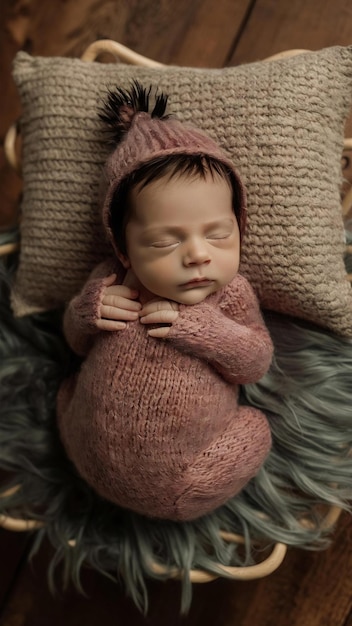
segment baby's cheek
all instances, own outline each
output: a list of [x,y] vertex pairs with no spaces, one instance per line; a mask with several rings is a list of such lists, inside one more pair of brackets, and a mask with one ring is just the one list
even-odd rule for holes
[[169,285],[171,281],[175,281],[175,270],[170,262],[165,259],[163,259],[148,265],[144,268],[146,279],[151,281],[157,284],[161,287]]
[[146,264],[139,268],[138,274],[138,278],[143,287],[153,294],[158,295],[164,295],[159,293],[160,287],[164,282],[164,279],[161,273],[157,268],[151,267]]

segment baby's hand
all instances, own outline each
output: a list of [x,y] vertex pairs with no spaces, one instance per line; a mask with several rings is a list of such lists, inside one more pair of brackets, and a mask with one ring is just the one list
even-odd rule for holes
[[127,326],[126,322],[137,320],[141,306],[140,302],[135,301],[138,296],[138,291],[130,288],[124,285],[114,285],[116,278],[116,273],[107,278],[106,285],[103,295],[99,313],[100,317],[96,323],[97,328],[104,331],[112,331],[123,330]]
[[145,304],[139,313],[141,324],[162,324],[162,326],[148,330],[148,335],[158,338],[164,338],[168,335],[172,323],[175,322],[179,314],[179,308],[177,303],[169,300],[152,300]]

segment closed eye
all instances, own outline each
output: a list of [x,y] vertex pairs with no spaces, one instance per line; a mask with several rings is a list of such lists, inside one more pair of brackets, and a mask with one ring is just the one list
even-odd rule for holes
[[224,232],[219,232],[211,233],[207,235],[207,239],[215,240],[219,240],[228,238],[230,237],[232,233],[228,231],[222,231]]
[[175,240],[164,240],[166,241],[161,241],[153,242],[151,245],[151,247],[158,248],[165,248],[169,247],[176,246],[179,242]]

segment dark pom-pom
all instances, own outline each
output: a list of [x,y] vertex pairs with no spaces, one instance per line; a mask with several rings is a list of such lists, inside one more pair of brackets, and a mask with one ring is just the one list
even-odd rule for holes
[[[112,143],[118,143],[129,129],[135,115],[139,112],[144,112],[149,113],[149,100],[152,87],[146,88],[141,85],[136,79],[132,84],[129,90],[118,87],[114,90],[109,90],[106,100],[99,114],[99,118],[105,123],[108,136],[108,140]],[[162,93],[155,96],[155,104],[153,109],[150,113],[151,117],[157,117],[161,119],[166,119],[165,111],[167,104],[168,96]]]

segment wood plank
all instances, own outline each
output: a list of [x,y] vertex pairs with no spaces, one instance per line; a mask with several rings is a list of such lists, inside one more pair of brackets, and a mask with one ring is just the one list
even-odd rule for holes
[[294,48],[314,50],[333,45],[352,45],[352,3],[348,0],[293,0],[257,0],[242,37],[228,62],[229,65],[236,65],[240,63],[260,60],[275,53]]
[[[0,560],[1,564],[0,569],[0,608],[2,607],[12,587],[15,583],[17,574],[21,567],[23,560],[26,556],[30,545],[30,538],[28,534],[24,533],[20,533],[10,532],[0,528]],[[0,485],[4,488],[8,481],[9,475],[0,469]]]
[[147,0],[128,2],[124,0],[99,0],[79,0],[74,3],[54,0],[48,5],[39,0],[33,0],[29,3],[25,3],[21,0],[3,0],[1,22],[2,28],[17,49],[25,49],[32,54],[79,56],[88,44],[99,38],[111,38],[121,42],[137,51],[165,63],[202,64],[219,67],[223,64],[239,32],[248,10],[252,4],[252,0],[201,0],[179,0],[176,4],[171,0],[160,2],[151,2]]
[[[278,571],[266,579],[248,582],[235,582],[222,579],[208,584],[194,585],[194,595],[191,609],[187,617],[181,619],[179,614],[180,604],[180,586],[178,582],[154,583],[149,584],[150,606],[146,620],[125,595],[123,588],[90,570],[85,570],[81,581],[87,596],[82,596],[72,588],[53,597],[48,589],[46,574],[51,555],[51,548],[45,545],[31,565],[27,564],[22,569],[3,613],[4,626],[16,619],[27,626],[36,626],[49,623],[53,626],[75,626],[79,623],[89,625],[99,623],[130,623],[137,626],[147,623],[151,626],[176,626],[180,624],[186,626],[274,626],[344,626],[351,612],[352,602],[352,579],[350,575],[352,563],[352,526],[350,517],[346,514],[341,521],[332,546],[329,550],[321,552],[310,552],[297,549],[290,550],[288,557]],[[58,574],[58,591],[60,585]]]
[[179,0],[176,4],[169,0],[157,3],[145,0],[128,4],[122,0],[112,3],[107,0],[98,3],[94,0],[74,4],[68,3],[63,4],[56,0],[50,5],[55,21],[58,26],[53,37],[47,9],[40,1],[36,0],[35,20],[32,21],[27,36],[30,41],[33,54],[58,54],[80,55],[87,45],[99,38],[109,38],[119,41],[140,53],[165,63],[190,64],[203,64],[216,67],[222,65],[240,28],[251,0],[219,0],[215,5],[213,0]]
[[346,621],[343,625],[344,626],[352,626],[352,612],[351,612],[348,617]]
[[17,575],[21,568],[23,560],[26,556],[30,541],[28,535],[20,533],[14,533],[0,529],[0,553],[1,557],[0,578],[0,608],[5,603],[10,590],[15,583]]
[[212,0],[203,0],[194,12],[192,23],[187,30],[183,31],[177,46],[173,50],[169,62],[178,65],[190,65],[198,67],[223,67],[226,63],[234,43],[241,32],[241,28],[252,3],[251,0],[245,0],[235,2],[231,0],[220,0],[216,3]]
[[[351,610],[352,602],[352,580],[350,575],[352,564],[352,523],[349,515],[344,515],[340,523],[332,545],[326,552],[308,552],[296,549],[290,551],[283,565],[270,577],[247,585],[247,595],[251,584],[253,592],[244,619],[240,622],[240,626],[252,626],[256,624],[263,626],[325,626],[343,626]],[[222,626],[239,626],[236,617],[231,611]]]
[[17,213],[22,185],[19,177],[7,163],[4,154],[3,143],[6,132],[10,125],[16,120],[19,115],[20,109],[16,88],[11,76],[11,66],[14,55],[17,51],[17,47],[6,27],[6,21],[9,17],[8,7],[2,7],[2,17],[0,20],[0,56],[1,60],[0,73],[0,82],[3,96],[0,100],[0,135],[1,139],[0,148],[0,195],[1,199],[0,220],[0,229],[11,224],[16,222]]
[[122,587],[91,570],[84,570],[82,580],[85,597],[71,587],[64,592],[60,591],[60,575],[57,576],[57,594],[53,596],[47,586],[47,569],[51,556],[51,548],[45,544],[31,564],[24,566],[6,605],[3,610],[1,625],[6,626],[16,623],[28,626],[63,626],[75,626],[83,624],[87,626],[99,624],[130,624],[134,626],[142,626],[147,623],[151,626],[211,626],[224,624],[224,611],[231,596],[231,584],[223,580],[207,584],[195,585],[192,605],[189,614],[184,617],[180,617],[180,583],[171,581],[149,584],[150,607],[145,618],[126,596]]

